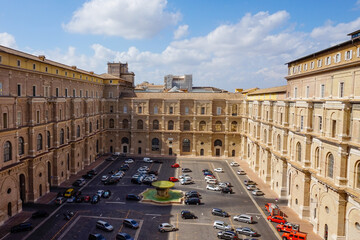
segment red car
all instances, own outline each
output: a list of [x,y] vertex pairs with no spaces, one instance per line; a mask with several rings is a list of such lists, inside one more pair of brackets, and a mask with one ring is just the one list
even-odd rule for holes
[[84,202],[90,202],[90,196],[86,195],[88,196],[84,196]]
[[171,177],[170,176],[169,181],[174,182],[178,182],[179,180],[178,179],[174,177]]
[[287,222],[285,218],[281,216],[269,216],[268,215],[267,220],[270,221],[277,223],[280,223],[285,224],[283,223]]
[[179,168],[181,166],[177,163],[174,164],[170,166],[173,168]]

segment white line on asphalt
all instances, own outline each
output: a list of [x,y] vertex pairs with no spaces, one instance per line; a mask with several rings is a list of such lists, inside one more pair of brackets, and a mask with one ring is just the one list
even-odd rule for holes
[[153,216],[161,216],[161,214],[146,214],[144,215]]
[[127,204],[124,202],[111,202],[108,201],[104,203],[108,203],[121,204]]

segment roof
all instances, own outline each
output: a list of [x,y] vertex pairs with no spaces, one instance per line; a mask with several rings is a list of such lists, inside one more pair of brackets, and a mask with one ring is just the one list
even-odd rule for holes
[[287,87],[285,84],[284,86],[280,86],[271,88],[259,89],[248,94],[249,95],[256,95],[260,94],[273,93],[286,92],[287,88]]
[[113,75],[106,73],[104,73],[100,75],[101,77],[105,79],[118,80],[125,80],[123,79],[122,79]]
[[260,89],[256,87],[254,88],[246,89],[241,92],[242,93],[247,93],[252,92],[258,89]]

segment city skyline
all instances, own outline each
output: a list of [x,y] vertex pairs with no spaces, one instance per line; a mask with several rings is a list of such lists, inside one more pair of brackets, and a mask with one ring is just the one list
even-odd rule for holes
[[66,1],[49,3],[40,1],[22,2],[22,8],[17,7],[19,2],[6,2],[0,15],[0,44],[36,55],[44,55],[49,59],[77,67],[100,74],[106,72],[107,62],[129,62],[136,74],[135,85],[145,81],[162,85],[164,76],[168,74],[180,75],[192,73],[195,86],[215,86],[232,92],[236,88],[247,88],[256,87],[263,88],[286,85],[285,77],[287,73],[286,62],[348,40],[346,34],[360,29],[360,1],[349,1],[347,5],[337,1],[327,1],[325,5],[320,2],[315,3],[308,1],[296,2],[278,1],[271,3],[264,1],[228,1],[224,2],[206,1],[175,1],[155,0],[143,1],[111,0],[105,1],[94,0],[78,2]]

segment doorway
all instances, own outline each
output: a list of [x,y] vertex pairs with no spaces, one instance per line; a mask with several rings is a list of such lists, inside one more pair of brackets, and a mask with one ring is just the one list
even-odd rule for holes
[[324,233],[324,240],[327,240],[328,238],[328,226],[329,225],[325,224]]
[[200,149],[200,156],[204,156],[204,149]]
[[127,153],[127,145],[124,145],[123,148],[123,153]]
[[24,174],[20,174],[19,179],[20,177],[20,182],[19,180],[20,186],[20,199],[21,199],[24,204],[26,200],[26,194],[25,196],[26,191],[25,186],[25,178]]
[[220,156],[220,149],[218,148],[215,149],[216,153],[216,156]]
[[138,154],[141,154],[142,150],[140,146],[138,149]]
[[12,215],[12,205],[10,201],[8,204],[8,216],[11,217]]
[[172,148],[169,148],[169,154],[170,156],[174,153],[173,152]]
[[49,161],[47,165],[49,166],[47,166],[48,170],[47,168],[48,172],[48,182],[50,188],[51,186],[51,176],[52,178],[51,173],[51,165]]

